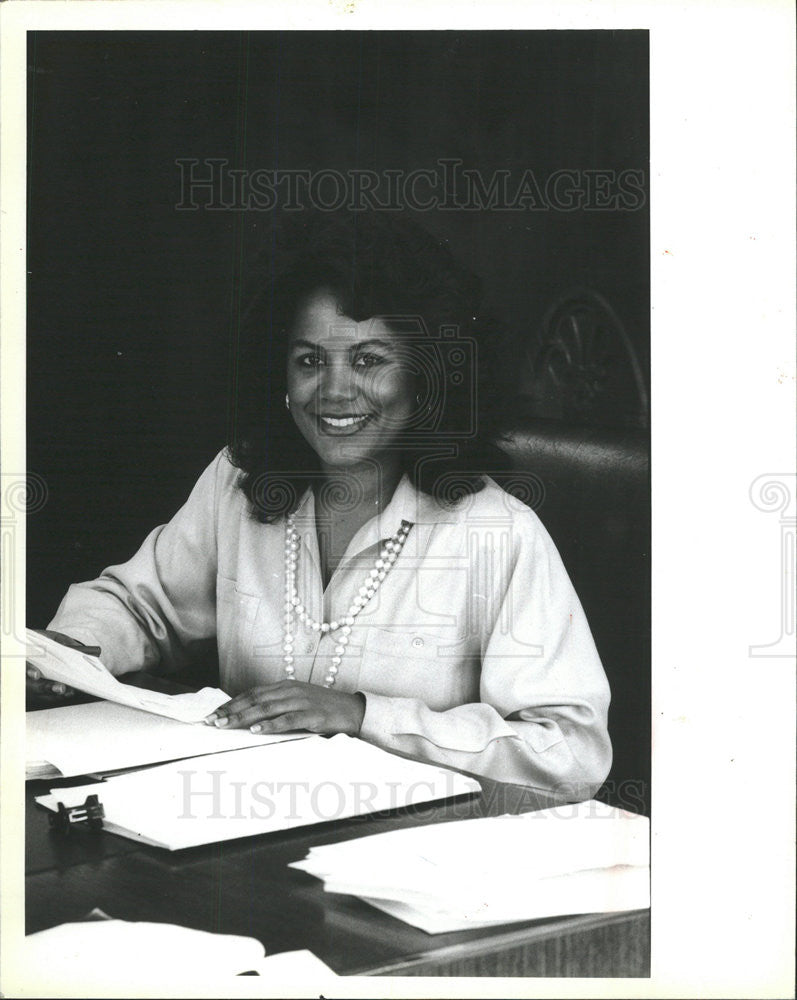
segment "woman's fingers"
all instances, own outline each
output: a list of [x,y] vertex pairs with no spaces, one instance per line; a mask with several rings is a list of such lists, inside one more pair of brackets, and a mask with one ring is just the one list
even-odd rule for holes
[[301,730],[307,730],[314,733],[323,727],[323,720],[318,712],[308,709],[293,711],[289,711],[270,719],[259,722],[250,727],[251,732],[255,734],[269,734]]
[[293,685],[274,685],[268,687],[258,688],[239,696],[222,706],[204,721],[219,728],[247,728],[259,721],[274,717],[292,709],[306,707],[306,700],[302,696],[301,689]]
[[59,699],[71,697],[75,694],[74,690],[60,683],[42,681],[27,688],[27,692],[41,698],[46,698]]
[[254,733],[273,733],[304,729],[319,733],[343,732],[356,735],[360,730],[366,703],[362,695],[331,691],[320,686],[297,681],[283,681],[275,684],[260,686],[230,700],[204,721],[219,728],[239,729],[248,728]]
[[29,688],[33,687],[38,693],[46,693],[50,692],[61,696],[74,694],[74,690],[70,687],[60,682],[51,681],[43,678],[39,669],[29,664],[26,668],[26,673],[27,679],[26,683]]
[[256,688],[235,697],[226,703],[220,706],[204,720],[206,724],[227,725],[231,717],[257,703],[264,688]]
[[261,702],[238,712],[225,719],[220,719],[215,725],[225,724],[222,728],[250,728],[256,723],[275,718],[289,712],[305,709],[307,705],[296,699],[281,699]]
[[71,697],[75,694],[74,689],[60,682],[51,681],[42,677],[40,670],[29,664],[26,668],[26,694],[36,699],[43,700],[57,701]]

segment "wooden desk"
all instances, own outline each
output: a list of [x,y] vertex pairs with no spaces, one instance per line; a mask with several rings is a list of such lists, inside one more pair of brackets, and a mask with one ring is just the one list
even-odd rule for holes
[[412,825],[529,809],[528,791],[483,780],[483,797],[303,828],[173,853],[140,845],[108,833],[79,830],[66,839],[50,832],[46,813],[33,804],[33,795],[45,792],[53,782],[32,782],[28,784],[26,909],[27,933],[82,918],[95,906],[120,919],[170,922],[205,930],[246,935],[260,939],[269,954],[307,947],[339,974],[379,975],[644,977],[649,975],[649,911],[540,920],[457,933],[430,935],[392,918],[351,897],[324,893],[320,881],[286,865],[305,856],[309,847]]

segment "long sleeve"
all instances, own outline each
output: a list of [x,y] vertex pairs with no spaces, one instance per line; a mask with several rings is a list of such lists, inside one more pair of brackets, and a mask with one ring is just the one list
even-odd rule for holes
[[606,777],[612,759],[607,727],[609,688],[583,611],[554,544],[532,511],[525,510],[515,515],[509,551],[502,553],[488,541],[480,545],[478,557],[488,569],[472,567],[471,591],[479,580],[490,580],[479,623],[481,662],[478,703],[464,704],[436,712],[420,699],[367,693],[362,736],[377,745],[477,774],[542,789],[569,801],[591,797]]
[[168,523],[153,530],[129,562],[106,568],[98,579],[71,585],[48,628],[64,633],[84,643],[101,646],[103,662],[113,674],[156,667],[175,668],[189,661],[192,644],[216,635],[217,512],[220,481],[231,469],[222,452],[202,473],[185,504]]

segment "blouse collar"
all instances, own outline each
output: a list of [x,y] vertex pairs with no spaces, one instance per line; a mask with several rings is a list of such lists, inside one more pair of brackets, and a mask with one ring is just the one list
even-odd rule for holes
[[[457,505],[444,506],[433,497],[424,493],[413,486],[407,473],[404,473],[386,507],[362,526],[352,540],[349,550],[349,557],[374,545],[379,545],[396,534],[403,520],[415,525],[434,524],[444,522],[454,523],[458,520]],[[311,527],[315,534],[315,500],[312,488],[308,487],[299,504],[294,515],[294,522],[300,534]]]

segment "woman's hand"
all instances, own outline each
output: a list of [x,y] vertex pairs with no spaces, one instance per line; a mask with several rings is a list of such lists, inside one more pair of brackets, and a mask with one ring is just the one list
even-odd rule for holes
[[279,682],[254,688],[232,699],[207,718],[206,723],[222,728],[238,729],[247,728],[255,734],[269,734],[297,730],[305,730],[321,734],[342,733],[356,736],[360,730],[365,710],[365,697],[358,693],[350,694],[298,681],[283,680]]
[[[32,707],[53,707],[63,703],[75,695],[75,690],[62,683],[45,679],[41,671],[35,664],[28,661],[26,665],[26,699]],[[90,647],[59,632],[50,630],[32,630],[70,648],[80,649],[88,654],[100,656],[100,647]]]
[[55,707],[72,697],[75,693],[73,689],[62,683],[45,679],[37,667],[28,662],[26,666],[26,701],[36,707]]

